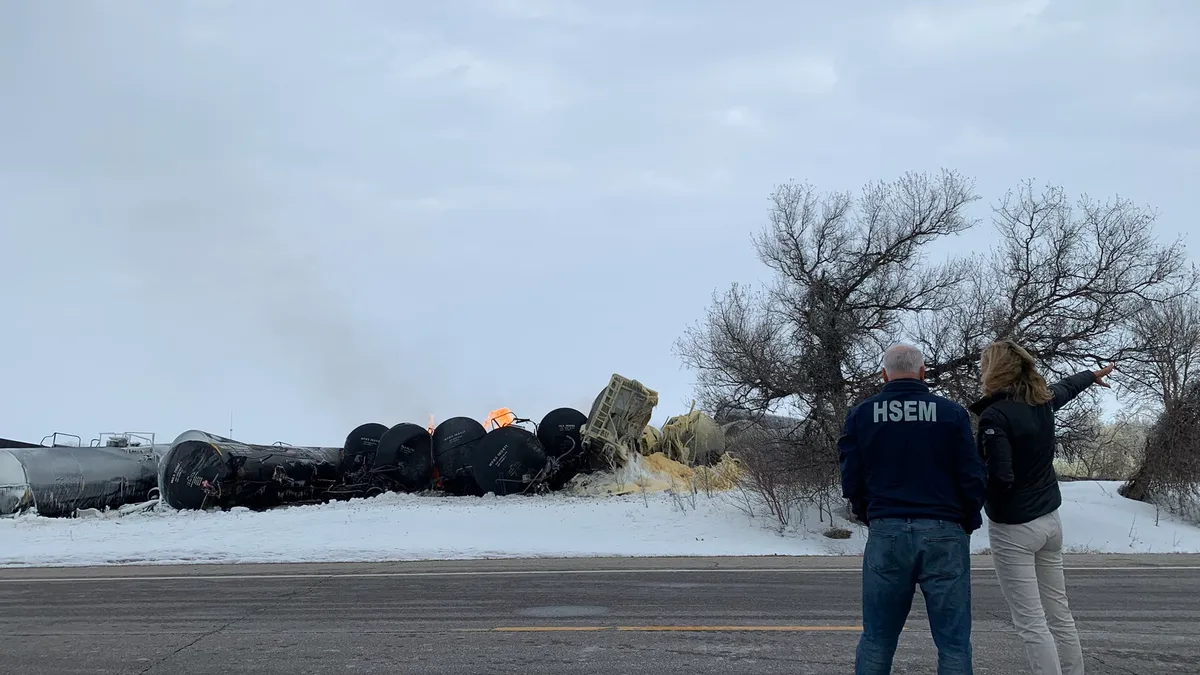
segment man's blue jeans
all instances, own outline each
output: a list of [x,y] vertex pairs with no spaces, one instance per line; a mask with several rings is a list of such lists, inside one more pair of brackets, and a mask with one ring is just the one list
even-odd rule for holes
[[921,586],[933,639],[938,650],[938,675],[973,675],[971,637],[970,538],[959,523],[938,520],[881,518],[871,520],[863,565],[863,631],[857,651],[855,675],[889,675],[900,634],[909,615],[917,583]]

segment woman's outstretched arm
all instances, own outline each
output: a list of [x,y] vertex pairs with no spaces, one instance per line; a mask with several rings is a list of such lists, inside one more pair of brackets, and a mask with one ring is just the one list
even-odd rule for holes
[[1053,394],[1053,407],[1056,411],[1064,406],[1094,383],[1107,388],[1111,385],[1104,379],[1115,369],[1115,364],[1111,364],[1098,371],[1083,371],[1054,383],[1050,387]]

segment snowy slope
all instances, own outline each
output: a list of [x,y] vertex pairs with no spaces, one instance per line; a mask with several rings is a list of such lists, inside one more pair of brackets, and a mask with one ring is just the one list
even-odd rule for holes
[[[29,517],[0,520],[0,566],[242,562],[363,561],[503,557],[809,555],[858,554],[863,548],[865,532],[855,526],[851,540],[836,541],[818,534],[827,527],[812,514],[780,534],[777,522],[764,515],[748,516],[746,503],[736,492],[679,501],[666,494],[604,498],[572,497],[441,498],[403,495],[263,512],[151,512],[124,516],[66,520]],[[1082,482],[1062,484],[1065,501],[1062,511],[1068,549],[1080,552],[1200,552],[1200,529],[1165,517],[1156,525],[1154,508],[1118,497],[1115,483]],[[988,548],[986,530],[974,535],[973,548],[977,553]]]

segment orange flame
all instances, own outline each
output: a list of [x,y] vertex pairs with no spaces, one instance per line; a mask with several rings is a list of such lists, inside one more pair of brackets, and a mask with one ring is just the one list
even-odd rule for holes
[[483,425],[486,430],[491,424],[496,428],[510,425],[514,423],[516,418],[513,412],[507,408],[501,408],[491,411]]

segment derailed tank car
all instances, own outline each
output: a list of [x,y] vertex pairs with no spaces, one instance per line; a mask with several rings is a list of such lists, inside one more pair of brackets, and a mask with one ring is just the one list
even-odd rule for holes
[[553,410],[546,414],[537,428],[537,437],[551,463],[548,484],[551,490],[561,489],[575,476],[589,468],[588,457],[583,446],[580,434],[582,428],[587,422],[587,416],[578,410],[563,407]]
[[460,416],[445,420],[436,427],[432,435],[432,448],[437,478],[441,488],[451,495],[474,495],[478,496],[483,494],[470,471],[470,462],[475,448],[487,433],[481,423],[474,419]]
[[484,493],[493,493],[499,496],[526,493],[544,484],[548,476],[548,460],[545,450],[534,433],[517,426],[503,426],[488,432],[467,454],[468,468],[477,487]]
[[289,504],[321,502],[336,496],[330,491],[340,483],[343,448],[302,447],[248,444],[193,429],[177,437],[160,465],[159,482],[162,499],[168,506],[178,509],[230,508],[240,506],[258,510]]
[[410,423],[401,423],[388,430],[381,438],[375,460],[374,472],[386,478],[388,488],[408,492],[414,492],[430,489],[434,474],[434,459],[432,445],[432,436],[426,428]]
[[410,423],[402,423],[389,428],[379,424],[362,425],[354,430],[346,440],[341,467],[341,483],[335,490],[338,495],[348,497],[370,497],[386,492],[414,492],[430,489],[433,480],[434,466],[431,435],[426,428]]
[[92,446],[38,445],[27,443],[5,442],[10,446],[0,450],[0,516],[30,511],[48,517],[70,517],[80,510],[90,509],[107,510],[154,499],[158,483],[158,462],[169,446],[154,444],[151,434],[146,436],[147,443],[141,445],[135,434],[103,434]]

